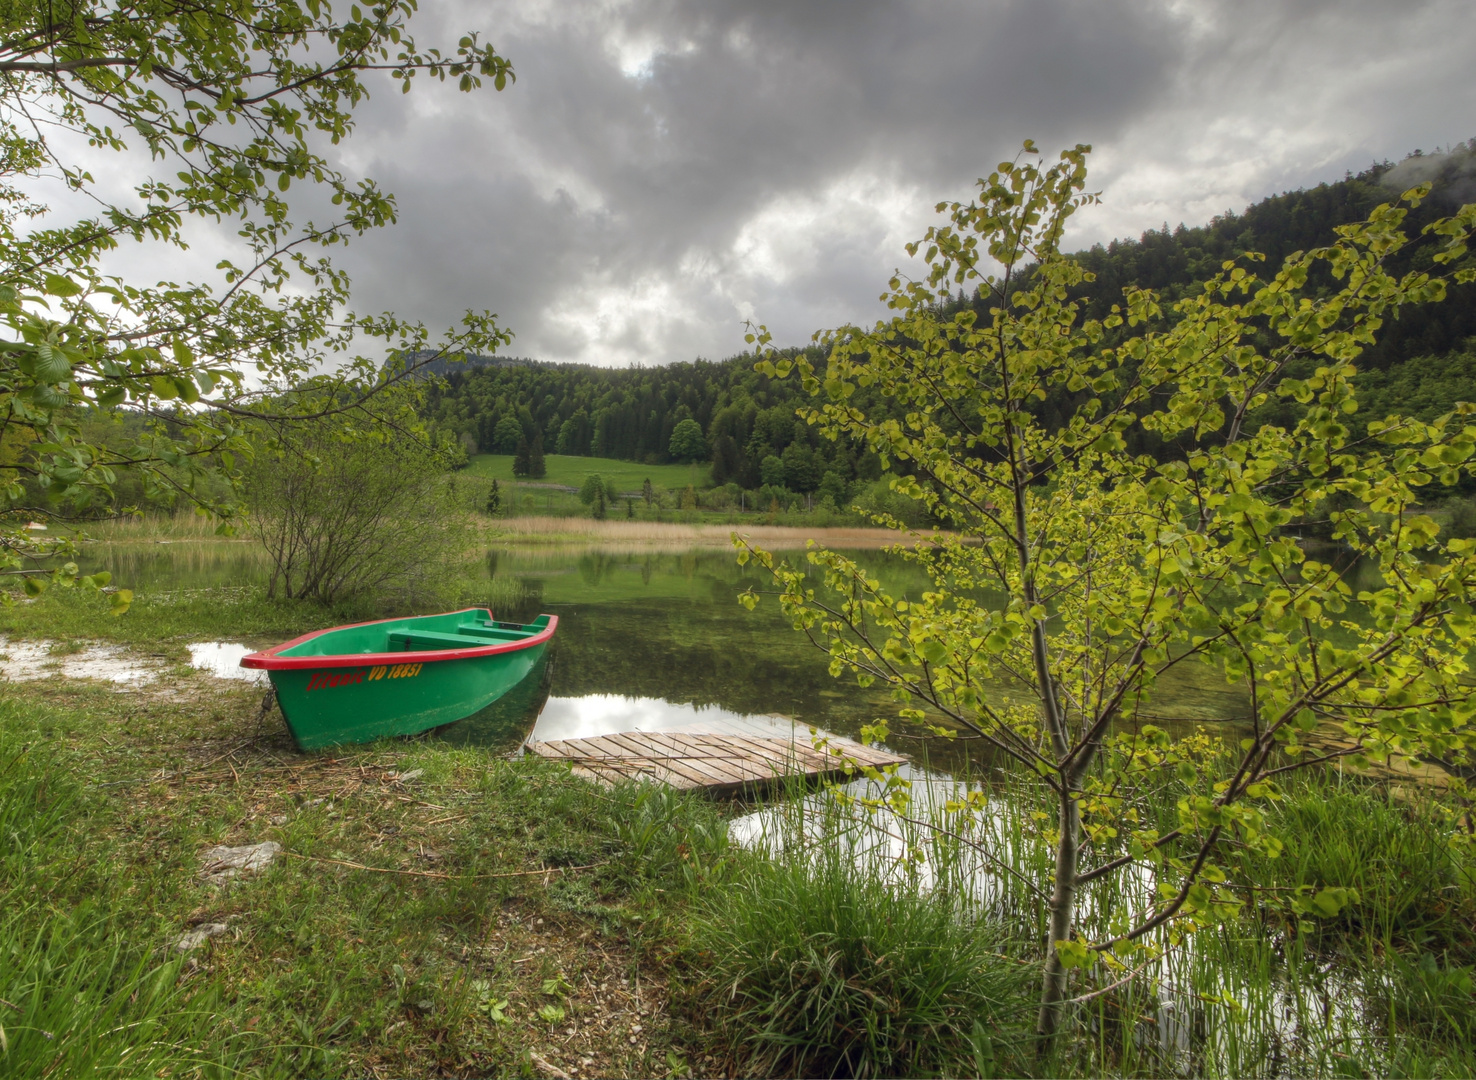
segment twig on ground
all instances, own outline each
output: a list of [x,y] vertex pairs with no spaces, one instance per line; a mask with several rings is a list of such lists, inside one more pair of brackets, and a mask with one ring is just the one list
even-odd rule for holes
[[606,865],[606,862],[564,867],[548,867],[536,870],[469,875],[462,875],[437,872],[375,867],[345,860],[308,856],[291,852],[285,852],[289,857],[297,859],[341,866],[364,871],[450,880],[467,879],[481,880],[537,876],[570,871],[590,869]]
[[530,1051],[530,1060],[542,1071],[555,1080],[572,1080],[570,1074],[546,1060],[536,1053]]

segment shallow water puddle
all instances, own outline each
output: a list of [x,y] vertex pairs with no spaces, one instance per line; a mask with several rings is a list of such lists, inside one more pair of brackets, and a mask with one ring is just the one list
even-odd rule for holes
[[[131,687],[150,684],[158,679],[164,666],[162,658],[138,654],[120,646],[90,642],[71,652],[56,652],[57,643],[49,640],[10,641],[0,634],[0,677],[15,682],[35,681],[58,676],[73,679],[94,679],[117,684],[119,692],[127,692]],[[251,646],[230,642],[202,642],[189,645],[192,666],[217,678],[242,680],[259,685],[266,683],[266,673],[240,668],[240,658],[253,651]]]
[[268,680],[267,671],[247,669],[240,666],[241,658],[257,650],[243,643],[210,641],[188,644],[191,666],[219,678],[242,680],[257,685],[265,685]]
[[87,644],[77,651],[63,654],[54,653],[55,643],[50,641],[9,641],[0,636],[0,674],[12,681],[30,681],[49,678],[56,675],[74,679],[89,678],[120,684],[120,693],[133,685],[150,683],[159,676],[158,665],[150,659],[130,653],[121,647],[96,643]]

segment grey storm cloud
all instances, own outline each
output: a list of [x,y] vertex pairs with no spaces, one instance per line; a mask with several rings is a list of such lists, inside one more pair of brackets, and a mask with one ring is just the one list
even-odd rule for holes
[[1104,206],[1081,217],[1072,241],[1081,245],[1181,220],[1193,223],[1278,191],[1476,134],[1476,81],[1468,76],[1476,29],[1466,0],[1405,3],[1195,3],[1184,0],[934,2],[677,3],[672,0],[427,3],[416,21],[422,41],[475,29],[513,61],[518,81],[505,92],[464,94],[424,81],[410,95],[377,92],[342,152],[344,168],[374,176],[399,197],[399,226],[352,244],[339,258],[355,279],[356,305],[448,325],[466,308],[495,310],[517,336],[511,354],[601,364],[657,363],[738,352],[744,319],[767,322],[782,342],[798,344],[819,328],[879,315],[876,297],[942,199],[967,198],[973,181],[1032,137],[1048,152],[1078,142],[1094,143],[1092,186],[1103,191]]

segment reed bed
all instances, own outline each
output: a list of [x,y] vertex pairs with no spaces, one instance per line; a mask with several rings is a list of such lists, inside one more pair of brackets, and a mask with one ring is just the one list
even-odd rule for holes
[[[1472,1075],[1476,1068],[1471,1016],[1476,1014],[1476,894],[1470,858],[1448,843],[1450,822],[1435,804],[1391,796],[1388,788],[1331,771],[1296,779],[1274,812],[1289,846],[1273,866],[1229,857],[1245,905],[1240,919],[1182,937],[1159,934],[1160,955],[1130,978],[1101,966],[1078,975],[1074,993],[1083,998],[1070,1028],[1046,1057],[1032,1039],[1042,907],[1025,882],[1042,881],[1052,853],[1034,816],[1038,798],[1030,786],[1002,774],[988,784],[989,810],[968,830],[944,829],[943,806],[958,784],[919,770],[911,777],[913,803],[904,815],[840,802],[827,793],[794,792],[733,825],[750,857],[731,886],[708,896],[695,923],[693,959],[703,978],[694,1008],[710,1018],[738,1075],[987,1075],[1265,1077],[1351,1075]],[[1143,872],[1093,882],[1082,895],[1083,931],[1100,937],[1153,902],[1157,881]],[[1292,889],[1355,885],[1362,899],[1338,918],[1303,927],[1280,902]],[[1151,810],[1167,824],[1175,815],[1175,795],[1166,791]]]
[[59,524],[54,525],[51,531],[63,534],[80,533],[90,540],[109,543],[214,542],[255,543],[242,522],[237,522],[233,533],[222,533],[219,519],[188,512],[175,513],[145,513],[78,523],[75,527]]
[[513,543],[598,542],[602,544],[681,547],[704,546],[728,547],[734,531],[767,547],[780,548],[802,547],[810,539],[833,546],[849,548],[878,548],[898,543],[901,538],[893,530],[858,527],[831,527],[809,528],[756,524],[717,525],[544,516],[486,519],[486,527],[500,538]]

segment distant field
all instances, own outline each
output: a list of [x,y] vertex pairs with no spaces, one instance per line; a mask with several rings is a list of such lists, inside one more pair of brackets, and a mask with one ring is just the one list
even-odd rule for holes
[[[643,465],[619,460],[577,456],[547,455],[545,459],[547,474],[539,482],[579,487],[589,473],[596,473],[611,480],[620,492],[638,492],[647,478],[657,487],[677,489],[692,485],[700,489],[710,485],[709,467],[705,463],[693,465]],[[512,469],[513,455],[480,454],[473,457],[466,473],[507,482],[513,481]]]

